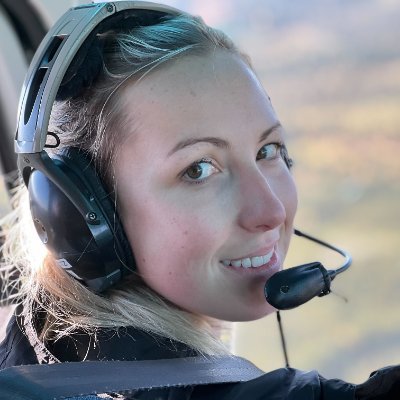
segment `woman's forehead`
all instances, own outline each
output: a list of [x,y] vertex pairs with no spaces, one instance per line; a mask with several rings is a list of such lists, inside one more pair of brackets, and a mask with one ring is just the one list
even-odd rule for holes
[[[250,107],[261,98],[265,101],[268,97],[254,73],[240,56],[224,51],[218,51],[202,55],[188,55],[165,65],[153,71],[142,79],[126,87],[122,95],[121,100],[125,115],[139,123],[140,119],[155,123],[157,118],[168,117],[170,123],[175,118],[183,119],[192,118],[191,122],[196,123],[196,118],[206,118],[210,112],[228,111],[227,104],[235,107],[235,99],[238,106],[246,102]],[[208,107],[211,102],[214,107]]]
[[177,61],[165,68],[160,69],[126,89],[122,100],[126,119],[126,141],[122,144],[129,145],[129,152],[150,153],[155,157],[157,153],[164,158],[180,143],[194,140],[202,142],[207,138],[214,142],[237,143],[244,141],[253,133],[257,141],[262,133],[276,124],[277,120],[268,97],[252,70],[238,56],[223,52],[202,57],[189,56]]

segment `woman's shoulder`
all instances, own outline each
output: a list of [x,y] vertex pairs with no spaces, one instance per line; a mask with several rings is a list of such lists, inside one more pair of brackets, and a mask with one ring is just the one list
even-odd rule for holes
[[16,316],[12,316],[8,324],[5,337],[0,344],[0,370],[8,367],[29,364],[36,364],[38,361],[34,350],[26,336],[22,331],[20,322]]
[[[195,380],[185,381],[180,374],[171,381],[160,384],[159,380],[164,381],[158,374],[153,374],[150,385],[136,384],[132,377],[139,377],[128,371],[129,380],[121,379],[121,369],[115,368],[116,362],[106,365],[107,376],[98,378],[97,369],[90,370],[92,363],[73,363],[16,367],[8,368],[0,372],[0,398],[24,399],[45,398],[61,398],[71,400],[95,400],[106,399],[131,400],[135,399],[146,400],[152,399],[197,400],[236,400],[246,398],[254,400],[282,399],[289,400],[340,400],[366,399],[371,400],[398,399],[400,394],[400,366],[387,367],[373,373],[364,384],[356,385],[336,379],[325,379],[315,371],[302,371],[290,368],[283,368],[267,373],[263,373],[253,379],[222,383],[223,381],[214,378],[198,379],[203,369],[195,372]],[[88,373],[76,372],[77,366]],[[95,395],[90,393],[105,392],[112,393]],[[99,362],[101,371],[106,363]],[[37,397],[43,393],[47,393],[48,397]],[[74,382],[73,387],[65,382]],[[57,369],[59,374],[50,373]],[[77,378],[71,380],[71,374]],[[66,375],[66,371],[71,373]]]
[[209,400],[220,400],[248,398],[254,400],[280,399],[293,400],[335,400],[339,399],[344,400],[353,400],[355,397],[355,385],[336,379],[333,380],[325,379],[319,375],[317,371],[303,371],[291,368],[281,368],[276,370],[266,373],[257,378],[242,382],[225,385],[199,386],[195,388],[194,394],[192,400],[208,399]]

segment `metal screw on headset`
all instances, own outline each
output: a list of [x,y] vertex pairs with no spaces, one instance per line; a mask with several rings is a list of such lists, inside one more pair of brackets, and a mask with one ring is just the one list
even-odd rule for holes
[[87,215],[87,219],[90,221],[88,222],[92,222],[96,221],[97,217],[96,213],[94,212],[89,212]]

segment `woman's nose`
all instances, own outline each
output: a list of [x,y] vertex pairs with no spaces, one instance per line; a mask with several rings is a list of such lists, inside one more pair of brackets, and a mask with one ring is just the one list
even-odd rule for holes
[[238,217],[239,225],[246,230],[255,232],[271,230],[281,225],[286,220],[286,211],[284,205],[278,195],[276,190],[279,182],[264,176],[260,170],[254,170],[241,177],[241,182],[239,186],[240,209]]

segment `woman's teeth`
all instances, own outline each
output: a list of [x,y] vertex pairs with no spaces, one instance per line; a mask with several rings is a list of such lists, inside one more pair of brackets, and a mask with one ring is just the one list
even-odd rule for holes
[[274,250],[271,250],[270,252],[265,255],[248,258],[246,258],[238,260],[223,260],[222,263],[226,266],[240,267],[247,268],[254,267],[252,268],[257,268],[269,262],[272,257],[273,253],[274,255]]

